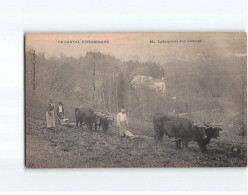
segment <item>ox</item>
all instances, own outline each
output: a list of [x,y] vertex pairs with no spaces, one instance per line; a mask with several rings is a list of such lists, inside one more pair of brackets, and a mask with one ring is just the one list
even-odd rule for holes
[[191,121],[189,119],[183,118],[179,118],[171,116],[168,116],[164,114],[160,113],[156,113],[153,117],[153,122],[155,134],[154,138],[156,143],[161,142],[164,135],[164,134],[168,136],[170,138],[172,137],[176,139],[176,147],[177,149],[181,148],[181,143],[184,147],[188,147],[188,142],[194,140],[205,140],[207,137],[205,130],[205,129],[197,125],[193,125]]

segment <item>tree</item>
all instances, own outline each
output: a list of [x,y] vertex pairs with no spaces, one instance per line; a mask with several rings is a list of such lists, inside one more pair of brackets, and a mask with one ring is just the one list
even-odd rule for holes
[[55,85],[59,84],[60,87],[61,85],[61,81],[63,80],[63,76],[60,74],[59,69],[58,67],[53,67],[52,70],[51,76],[50,89],[51,91],[54,90]]
[[247,118],[246,113],[248,112],[244,110],[246,110],[247,99],[246,95],[247,93],[247,89],[246,84],[247,86],[246,67],[246,59],[242,59],[240,60],[241,62],[239,67],[240,77],[240,82],[239,99],[240,106],[241,120],[241,130],[240,135],[244,136],[247,135],[246,122],[247,124]]

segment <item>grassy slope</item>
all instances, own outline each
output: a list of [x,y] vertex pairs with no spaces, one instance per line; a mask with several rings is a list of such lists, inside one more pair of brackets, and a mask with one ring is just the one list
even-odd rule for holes
[[[220,134],[221,138],[218,140],[211,140],[208,154],[201,154],[197,145],[193,142],[190,143],[190,148],[184,151],[175,149],[174,142],[167,145],[161,144],[155,147],[154,140],[137,138],[132,139],[128,138],[120,139],[114,123],[110,128],[106,134],[103,134],[101,129],[97,132],[91,132],[86,129],[71,129],[57,125],[56,133],[49,131],[45,131],[45,118],[44,109],[41,105],[37,104],[27,104],[26,123],[26,166],[31,168],[42,167],[50,168],[54,167],[58,168],[67,167],[243,167],[247,165],[246,150],[246,137],[241,137],[224,130]],[[151,123],[130,119],[130,127],[133,134],[140,135],[153,136],[153,128]],[[230,153],[230,147],[236,144],[242,148],[242,155],[237,155]],[[164,137],[164,142],[168,141],[168,137]],[[72,115],[73,111],[69,114]]]

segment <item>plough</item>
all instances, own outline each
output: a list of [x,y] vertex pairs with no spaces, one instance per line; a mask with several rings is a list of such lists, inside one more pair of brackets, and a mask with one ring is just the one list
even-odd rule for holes
[[75,126],[75,123],[69,123],[69,119],[63,118],[61,118],[56,115],[56,117],[59,121],[60,125],[65,126],[69,128],[71,128]]

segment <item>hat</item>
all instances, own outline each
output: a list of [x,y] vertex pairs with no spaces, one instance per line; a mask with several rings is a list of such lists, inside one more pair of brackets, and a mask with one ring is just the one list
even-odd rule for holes
[[62,105],[63,105],[63,103],[61,101],[57,104]]
[[51,99],[46,101],[48,102],[46,103],[53,103],[53,100]]

